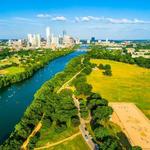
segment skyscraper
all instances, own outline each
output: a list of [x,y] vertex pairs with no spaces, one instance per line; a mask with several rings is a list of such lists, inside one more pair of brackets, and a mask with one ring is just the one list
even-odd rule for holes
[[28,40],[28,47],[32,46],[33,44],[33,38],[32,34],[28,34],[27,36]]
[[50,28],[48,26],[46,29],[46,37],[47,43],[47,47],[50,47],[51,43],[51,35]]
[[35,46],[39,48],[41,47],[41,38],[40,34],[36,34],[35,37],[34,41],[35,39]]
[[40,48],[41,46],[41,39],[40,34],[35,34],[31,35],[33,34],[28,34],[28,47]]
[[108,37],[107,39],[106,37],[106,43],[110,42],[109,41]]
[[66,30],[63,30],[63,39],[67,34]]

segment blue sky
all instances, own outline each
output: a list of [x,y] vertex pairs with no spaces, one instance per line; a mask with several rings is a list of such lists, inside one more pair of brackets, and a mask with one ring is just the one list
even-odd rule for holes
[[85,0],[87,1],[79,0],[31,0],[3,0],[0,4],[0,38],[25,38],[28,33],[39,33],[44,36],[46,27],[49,26],[51,27],[54,34],[57,35],[61,33],[63,29],[67,30],[68,34],[81,38],[90,38],[92,35],[99,39],[103,39],[107,38],[112,39],[150,39],[150,0],[109,0],[105,1],[97,0]]

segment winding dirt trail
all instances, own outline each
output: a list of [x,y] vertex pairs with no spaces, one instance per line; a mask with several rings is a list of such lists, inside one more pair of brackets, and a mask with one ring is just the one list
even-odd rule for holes
[[79,132],[69,137],[55,143],[51,144],[48,143],[48,144],[42,147],[36,148],[33,150],[41,150],[49,148],[60,144],[73,139],[77,136],[82,134],[80,133],[82,132]]
[[62,85],[61,88],[56,92],[59,93],[71,82],[84,70],[84,68],[77,73],[69,80]]
[[27,147],[29,143],[30,139],[30,138],[34,137],[35,134],[41,129],[42,125],[41,121],[40,121],[32,132],[27,139],[23,144],[21,147],[21,150],[27,150]]

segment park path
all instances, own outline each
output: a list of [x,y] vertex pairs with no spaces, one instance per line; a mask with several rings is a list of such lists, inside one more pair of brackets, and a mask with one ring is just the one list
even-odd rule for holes
[[46,145],[42,147],[36,148],[33,150],[41,150],[49,148],[63,143],[67,141],[69,141],[73,139],[79,135],[81,135],[81,132],[79,132],[69,137],[55,143],[49,144]]
[[57,92],[58,93],[59,93],[64,89],[66,88],[64,87],[67,87],[71,81],[72,82],[83,70],[84,69],[81,70],[72,77],[71,79],[64,83],[61,87]]
[[23,144],[21,147],[21,150],[27,150],[27,146],[28,146],[30,139],[30,138],[34,137],[37,132],[41,129],[42,125],[41,120],[34,129],[27,139]]

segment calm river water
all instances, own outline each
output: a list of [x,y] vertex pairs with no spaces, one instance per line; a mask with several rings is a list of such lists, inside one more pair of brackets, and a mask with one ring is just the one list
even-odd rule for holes
[[31,78],[21,82],[13,85],[9,87],[3,88],[5,89],[0,89],[0,144],[6,139],[13,130],[15,125],[18,123],[26,109],[31,103],[33,99],[34,95],[39,88],[41,87],[44,82],[50,79],[56,74],[64,69],[66,65],[71,59],[84,53],[86,53],[82,51],[76,51],[70,54],[56,59],[52,61],[47,65],[43,68],[36,72]]

